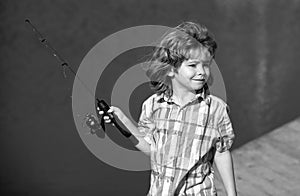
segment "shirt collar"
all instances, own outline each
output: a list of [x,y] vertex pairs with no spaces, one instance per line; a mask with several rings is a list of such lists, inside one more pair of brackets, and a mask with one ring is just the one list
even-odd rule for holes
[[[210,95],[208,88],[203,88],[197,92],[195,96],[189,103],[192,103],[198,100],[199,104],[203,99],[208,106],[210,102],[209,93]],[[174,104],[175,102],[173,100],[172,96],[167,95],[166,93],[163,93],[157,97],[157,102],[161,103],[166,102],[169,104]]]

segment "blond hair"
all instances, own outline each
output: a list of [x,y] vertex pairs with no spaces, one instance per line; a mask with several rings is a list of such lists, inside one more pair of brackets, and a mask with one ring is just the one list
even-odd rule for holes
[[173,94],[170,78],[169,79],[168,74],[173,67],[175,70],[181,66],[181,63],[189,58],[190,52],[192,49],[199,48],[206,48],[214,58],[217,44],[213,37],[209,33],[207,28],[203,25],[198,24],[191,22],[183,22],[169,32],[166,33],[158,45],[154,50],[152,56],[146,65],[146,74],[149,78],[151,82],[150,83],[151,88],[158,94],[165,93],[170,96]]

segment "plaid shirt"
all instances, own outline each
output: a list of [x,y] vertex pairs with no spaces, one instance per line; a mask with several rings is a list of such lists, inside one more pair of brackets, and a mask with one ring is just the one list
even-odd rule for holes
[[[173,102],[171,98],[167,98],[164,94],[160,95],[155,94],[150,97],[143,103],[142,110],[138,124],[139,130],[151,147],[151,182],[148,196],[164,196],[173,195],[178,184],[183,177],[197,162],[200,158],[204,155],[213,147],[220,152],[228,150],[231,146],[233,142],[234,135],[231,123],[228,114],[228,108],[226,103],[220,99],[212,95],[206,95],[202,93],[196,96],[192,101],[182,107]],[[213,160],[199,165],[189,178],[185,181],[184,190],[180,190],[180,195],[216,195],[213,178],[213,172],[211,163]],[[205,134],[203,138],[202,146],[200,151],[201,140],[207,119],[208,110],[210,110]]]

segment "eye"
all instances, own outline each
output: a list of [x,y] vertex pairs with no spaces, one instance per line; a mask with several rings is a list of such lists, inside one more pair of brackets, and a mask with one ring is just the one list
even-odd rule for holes
[[190,67],[196,67],[196,64],[189,64]]

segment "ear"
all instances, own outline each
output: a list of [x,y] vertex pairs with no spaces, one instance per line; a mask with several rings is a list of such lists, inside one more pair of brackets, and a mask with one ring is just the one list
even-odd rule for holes
[[175,75],[175,72],[173,66],[169,72],[168,72],[167,76],[172,77],[176,76]]

